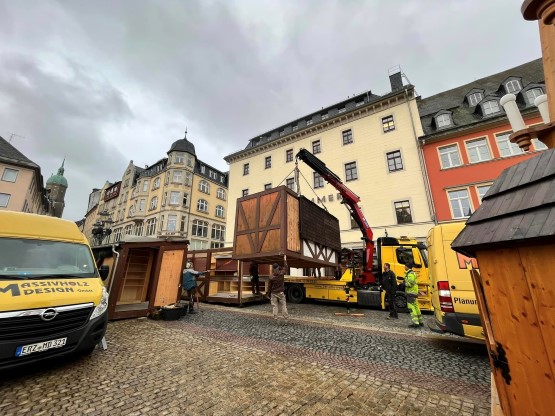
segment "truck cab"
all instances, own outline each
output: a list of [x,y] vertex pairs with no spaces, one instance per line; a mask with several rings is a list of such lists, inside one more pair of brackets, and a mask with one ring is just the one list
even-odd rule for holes
[[107,277],[107,269],[97,270],[88,241],[73,222],[46,216],[16,212],[2,211],[0,218],[0,370],[36,362],[43,359],[57,357],[72,353],[90,353],[104,336],[107,325],[108,294],[101,279]]
[[430,275],[432,294],[431,298],[434,309],[434,315],[428,322],[428,326],[432,331],[440,333],[446,332],[474,339],[484,340],[484,336],[475,294],[469,269],[479,269],[476,259],[463,256],[451,249],[451,243],[465,226],[464,222],[438,224],[430,230],[427,237],[430,265]]

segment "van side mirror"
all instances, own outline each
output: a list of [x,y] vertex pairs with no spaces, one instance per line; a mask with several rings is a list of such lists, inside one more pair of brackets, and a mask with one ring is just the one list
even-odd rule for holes
[[102,280],[103,281],[104,281],[108,278],[109,272],[109,266],[105,265],[101,265],[99,269],[99,273]]

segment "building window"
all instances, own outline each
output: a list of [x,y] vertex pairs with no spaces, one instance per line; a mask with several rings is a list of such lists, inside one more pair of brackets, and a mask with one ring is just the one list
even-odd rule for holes
[[118,228],[114,230],[114,241],[117,242],[121,241],[122,233],[122,228]]
[[295,186],[295,182],[294,178],[287,178],[286,181],[286,185],[289,189],[294,190]]
[[350,217],[350,228],[353,229],[358,229],[360,228],[358,224],[355,219],[351,216]]
[[264,186],[264,190],[268,190],[272,188],[272,184],[270,182],[269,184],[265,184]]
[[346,109],[345,106],[341,107],[338,109],[338,113],[340,114],[345,112],[346,110]]
[[204,193],[208,194],[210,193],[210,189],[209,184],[207,181],[203,180],[202,179],[199,183],[199,191],[203,192]]
[[197,205],[197,210],[201,212],[208,212],[208,203],[207,201],[203,199],[199,199]]
[[352,130],[350,129],[342,132],[342,137],[343,145],[345,145],[353,143],[353,139]]
[[174,160],[176,164],[183,164],[184,162],[184,154],[182,153],[175,153]]
[[526,95],[531,106],[532,105],[533,105],[536,98],[542,95],[543,94],[543,90],[540,88],[535,88],[528,90],[526,93]]
[[393,116],[392,115],[382,118],[382,123],[383,131],[384,133],[395,130],[395,126]]
[[244,197],[248,195],[249,194],[248,189],[243,189],[242,192],[242,196]]
[[131,236],[133,234],[132,225],[127,225],[124,230],[124,236]]
[[476,106],[482,99],[482,95],[480,92],[476,92],[471,94],[468,96],[470,106]]
[[497,113],[500,111],[498,102],[495,100],[489,100],[483,104],[484,113],[485,115],[489,115]]
[[192,174],[190,172],[186,172],[185,177],[185,185],[187,186],[191,186],[192,184]]
[[146,192],[148,191],[149,181],[150,180],[143,180],[142,187],[142,192]]
[[187,166],[192,167],[193,167],[193,157],[190,155],[188,155],[187,158]]
[[403,170],[403,164],[401,155],[401,151],[393,151],[395,152],[390,152],[385,155],[387,155],[387,159],[388,167],[389,172],[393,172]]
[[182,176],[183,172],[181,171],[174,171],[173,174],[172,182],[175,183],[179,183],[179,185],[182,181]]
[[208,222],[195,219],[194,221],[193,219],[192,230],[192,234],[193,236],[202,237],[207,237],[208,235]]
[[271,156],[267,156],[266,158],[265,156],[265,169],[267,169],[271,168],[272,163],[271,162]]
[[313,124],[313,120],[311,119],[307,119],[306,121],[306,125],[309,126]]
[[452,125],[451,124],[451,118],[449,114],[442,114],[436,117],[436,119],[437,127],[440,128],[448,126]]
[[178,231],[177,230],[177,215],[175,215],[171,214],[173,215],[168,215],[168,218],[166,230],[172,232]]
[[471,163],[476,163],[489,160],[491,159],[491,155],[486,139],[479,139],[466,142],[466,146],[469,157]]
[[358,176],[356,162],[352,162],[345,164],[345,173],[346,181],[350,181],[358,179]]
[[443,169],[459,166],[461,165],[461,160],[458,147],[455,143],[454,145],[451,145],[439,148],[439,152],[441,164]]
[[323,114],[321,116],[321,120],[325,120],[328,119],[329,116],[328,113]]
[[285,130],[283,130],[279,132],[279,137],[281,137],[285,135]]
[[517,80],[510,80],[505,84],[505,88],[508,94],[509,93],[516,93],[521,90],[520,82]]
[[208,248],[208,243],[209,242],[200,240],[192,239],[191,242],[190,246],[190,250],[204,250]]
[[496,139],[500,154],[502,157],[506,157],[523,153],[523,150],[515,143],[510,142],[509,137],[512,132],[509,132],[498,135],[496,135]]
[[150,236],[155,234],[156,228],[156,222],[157,222],[156,218],[151,218],[153,219],[148,219],[146,222],[146,236]]
[[453,214],[453,218],[465,218],[471,216],[471,207],[467,188],[460,190],[448,191],[449,200],[451,208]]
[[180,192],[175,191],[171,191],[170,194],[170,200],[169,204],[172,205],[179,205],[180,201]]
[[364,98],[360,99],[360,100],[356,102],[355,106],[358,107],[362,105],[364,105]]
[[315,154],[321,153],[321,144],[320,140],[317,140],[312,142],[312,153]]
[[297,131],[298,129],[298,125],[293,125],[292,127],[292,131]]
[[293,149],[290,149],[286,150],[286,163],[292,162],[293,160]]
[[221,241],[225,240],[225,226],[218,224],[213,224],[212,227],[211,238],[215,240],[219,240]]
[[203,173],[204,174],[206,170],[206,167],[203,165],[202,164],[200,169],[202,174]]
[[186,224],[186,216],[182,216],[181,218],[180,225],[180,232],[185,232]]
[[483,198],[487,192],[488,192],[491,187],[491,184],[487,184],[489,185],[484,185],[478,186],[476,187],[478,194],[480,202],[482,202]]
[[188,202],[189,198],[189,195],[186,193],[185,192],[183,196],[182,203],[183,207],[187,207],[189,206]]
[[215,214],[217,217],[224,218],[225,214],[224,207],[220,205],[219,204],[216,208]]
[[2,176],[2,181],[11,182],[16,182],[16,181],[18,174],[18,170],[7,168],[5,168],[3,173]]
[[142,236],[143,232],[144,225],[143,222],[138,222],[135,228],[135,235],[138,236]]
[[145,199],[141,199],[139,202],[139,211],[142,212],[145,210],[146,201]]
[[243,165],[243,175],[248,175],[249,173],[249,163],[247,163]]
[[222,242],[211,242],[210,247],[212,249],[222,248],[224,247],[224,243]]
[[1,193],[0,194],[0,207],[7,207],[8,205],[11,194]]
[[413,223],[411,209],[409,201],[400,201],[394,203],[396,214],[397,224]]
[[220,188],[218,188],[217,191],[217,198],[223,200],[227,199],[226,198],[226,194],[224,189]]
[[315,189],[324,187],[324,181],[322,177],[319,173],[315,172],[314,173],[314,187]]
[[160,185],[160,178],[156,178],[153,183],[153,190],[156,189],[158,189]]
[[156,196],[151,199],[150,208],[150,210],[156,209],[157,207],[158,198]]
[[537,139],[532,139],[532,142],[534,146],[535,150],[545,150],[548,148],[544,143]]

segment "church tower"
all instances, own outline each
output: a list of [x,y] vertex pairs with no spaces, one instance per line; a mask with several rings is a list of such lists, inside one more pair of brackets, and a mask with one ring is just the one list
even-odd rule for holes
[[52,175],[46,182],[46,193],[50,204],[49,215],[60,218],[62,217],[63,212],[65,205],[64,198],[65,200],[65,195],[68,185],[67,179],[63,176],[65,159],[64,160],[56,175]]

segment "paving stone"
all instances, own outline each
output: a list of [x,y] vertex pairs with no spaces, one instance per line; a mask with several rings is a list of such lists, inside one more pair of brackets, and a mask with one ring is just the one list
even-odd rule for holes
[[399,322],[386,320],[387,312],[364,310],[363,318],[337,317],[333,313],[344,308],[315,304],[290,305],[292,320],[276,322],[272,319],[269,304],[240,308],[204,304],[201,312],[173,322],[134,320],[110,322],[107,335],[108,351],[96,351],[89,357],[44,363],[0,379],[0,414],[5,415],[76,415],[176,415],[180,414],[311,415],[485,415],[489,414],[489,363],[484,345],[456,341],[453,337],[428,336],[423,330],[409,331]]

